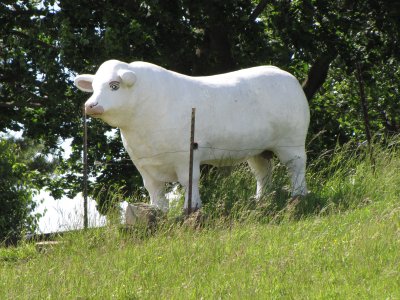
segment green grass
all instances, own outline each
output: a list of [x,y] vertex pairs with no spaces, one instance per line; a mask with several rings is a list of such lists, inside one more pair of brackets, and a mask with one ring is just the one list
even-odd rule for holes
[[205,227],[197,230],[170,224],[162,226],[154,235],[146,237],[121,233],[115,226],[71,234],[62,238],[63,242],[44,253],[37,253],[31,244],[24,244],[17,248],[0,249],[0,299],[238,299],[400,299],[400,177],[398,172],[400,165],[400,151],[376,147],[373,169],[368,155],[348,149],[341,150],[310,165],[309,182],[312,194],[299,202],[294,201],[287,206],[286,179],[279,165],[276,170],[272,192],[259,203],[250,199],[255,183],[244,167],[233,170],[230,176],[211,175],[203,180],[202,188],[207,197],[206,212],[215,212]]

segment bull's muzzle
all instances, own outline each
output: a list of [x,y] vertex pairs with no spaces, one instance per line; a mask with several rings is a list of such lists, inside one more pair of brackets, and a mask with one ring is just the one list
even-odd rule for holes
[[102,115],[104,112],[104,108],[96,102],[95,103],[91,102],[87,102],[86,104],[85,102],[85,112],[86,114],[94,117]]

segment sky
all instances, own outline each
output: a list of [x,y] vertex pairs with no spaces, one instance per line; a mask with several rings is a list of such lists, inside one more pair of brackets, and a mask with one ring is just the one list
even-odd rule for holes
[[[44,216],[39,219],[39,224],[38,232],[43,233],[50,233],[71,230],[83,228],[83,198],[81,194],[78,194],[75,198],[71,199],[64,197],[59,200],[54,200],[47,191],[42,191],[33,198],[38,205],[34,212],[44,214]],[[106,218],[98,213],[96,209],[96,202],[89,198],[88,201],[88,219],[89,227],[98,227],[106,224]]]

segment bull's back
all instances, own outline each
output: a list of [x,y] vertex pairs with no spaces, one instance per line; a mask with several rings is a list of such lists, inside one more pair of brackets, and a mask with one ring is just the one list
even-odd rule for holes
[[263,147],[269,142],[294,136],[304,140],[307,131],[309,120],[309,110],[307,101],[299,83],[292,75],[275,67],[256,67],[226,74],[197,78],[199,88],[195,89],[197,94],[194,105],[197,109],[197,128],[210,143],[230,143],[242,146],[251,144],[256,146]]
[[210,112],[217,110],[221,113],[229,111],[235,114],[242,115],[247,111],[253,116],[261,113],[261,111],[268,114],[292,117],[294,115],[300,115],[306,118],[309,112],[308,103],[300,84],[294,76],[276,67],[270,66],[261,66],[219,75],[195,78],[195,82],[196,88],[191,89],[192,95],[199,106],[203,106],[210,109]]

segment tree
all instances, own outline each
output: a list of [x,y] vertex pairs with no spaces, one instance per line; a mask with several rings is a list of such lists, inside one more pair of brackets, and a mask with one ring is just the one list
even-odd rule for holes
[[[6,25],[0,28],[1,43],[0,60],[0,129],[24,129],[24,137],[43,142],[43,152],[60,158],[55,175],[41,182],[58,198],[65,194],[72,196],[81,190],[82,182],[82,105],[88,96],[77,92],[72,83],[74,74],[94,72],[103,61],[113,58],[125,61],[145,60],[188,75],[208,75],[263,64],[273,64],[290,71],[303,83],[304,90],[310,102],[312,117],[310,137],[323,130],[327,132],[311,150],[317,153],[324,148],[331,148],[337,141],[344,142],[351,138],[364,139],[364,130],[360,130],[360,97],[354,92],[355,71],[358,64],[361,68],[360,76],[365,84],[365,98],[368,104],[372,132],[397,130],[399,110],[397,96],[399,56],[400,9],[396,1],[304,0],[286,1],[255,1],[245,0],[223,1],[212,0],[194,1],[181,0],[107,1],[70,0],[57,2],[53,0],[35,1],[34,0],[2,1],[0,5],[0,21]],[[89,126],[89,156],[90,176],[93,180],[90,191],[93,196],[105,186],[124,186],[123,193],[130,194],[141,187],[141,179],[122,147],[118,132],[114,135],[103,135],[112,128],[96,120],[91,120]],[[72,137],[73,154],[67,160],[61,157],[60,140]],[[99,195],[99,205],[106,208],[107,197]]]
[[[37,180],[45,174],[41,175],[38,173],[46,171],[43,167],[48,165],[43,163],[43,158],[39,155],[33,158],[32,153],[37,153],[37,148],[31,143],[2,138],[0,141],[0,199],[0,243],[15,244],[21,237],[23,232],[28,233],[32,233],[36,228],[39,214],[31,215],[36,205],[32,197],[38,185]],[[31,171],[34,167],[35,171]]]
[[344,61],[348,72],[354,72],[356,64],[366,59],[395,57],[399,58],[398,54],[399,46],[398,42],[400,25],[399,17],[400,13],[400,6],[393,1],[352,1],[348,0],[332,1],[297,0],[295,1],[271,1],[264,11],[263,17],[287,48],[291,49],[293,57],[309,64],[308,74],[303,84],[307,99],[311,99],[326,80],[330,66],[337,57]]

